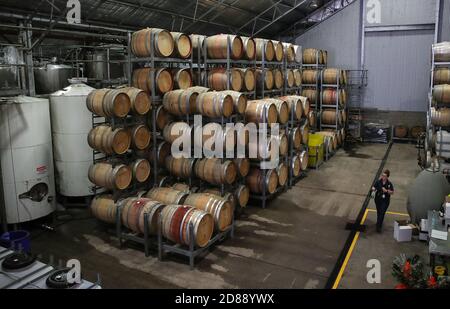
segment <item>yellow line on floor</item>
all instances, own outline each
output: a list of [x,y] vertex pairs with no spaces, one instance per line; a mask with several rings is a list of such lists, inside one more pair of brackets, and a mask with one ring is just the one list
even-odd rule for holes
[[[409,217],[409,214],[402,213],[396,212],[392,212],[389,211],[385,213],[391,215],[405,216]],[[368,209],[369,212],[377,212],[377,210],[373,209]]]
[[[355,235],[351,245],[348,251],[342,266],[337,277],[332,289],[337,289],[341,280],[347,265],[349,261],[357,242],[359,238],[360,232],[357,232]],[[365,213],[362,220],[359,224],[363,225],[367,217],[369,210],[370,209],[366,209]]]

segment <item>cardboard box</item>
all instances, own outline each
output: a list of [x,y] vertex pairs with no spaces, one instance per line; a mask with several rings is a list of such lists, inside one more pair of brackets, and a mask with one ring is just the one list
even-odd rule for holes
[[407,221],[395,221],[394,226],[394,239],[398,242],[408,242],[412,241],[413,228],[409,224]]

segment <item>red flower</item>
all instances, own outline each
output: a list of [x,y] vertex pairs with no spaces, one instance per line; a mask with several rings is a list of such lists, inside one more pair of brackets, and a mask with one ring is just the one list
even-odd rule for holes
[[436,278],[434,276],[430,276],[429,280],[427,282],[428,287],[432,289],[436,288],[438,284],[437,283],[437,282]]
[[396,287],[395,285],[395,289],[400,290],[408,289],[408,287],[404,284],[400,283],[402,284],[398,284]]
[[408,261],[407,261],[404,266],[403,269],[403,273],[405,277],[410,277],[412,272],[411,263]]

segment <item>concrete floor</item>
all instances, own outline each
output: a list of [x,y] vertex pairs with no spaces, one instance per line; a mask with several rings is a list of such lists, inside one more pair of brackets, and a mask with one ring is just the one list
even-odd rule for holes
[[[203,258],[198,260],[195,270],[191,271],[185,260],[174,256],[168,256],[160,263],[154,253],[146,259],[140,247],[120,249],[116,238],[106,231],[106,227],[92,219],[76,220],[59,226],[54,233],[33,232],[33,251],[42,253],[44,259],[51,255],[57,260],[80,259],[84,276],[92,281],[99,272],[103,288],[323,288],[350,233],[345,230],[346,223],[357,216],[376,172],[387,149],[387,145],[364,145],[347,152],[342,150],[319,170],[310,172],[307,178],[298,183],[296,187],[272,201],[266,210],[256,206],[247,208],[237,222],[235,238],[227,240],[213,249]],[[340,286],[348,288],[364,287],[365,277],[364,267],[368,257],[375,258],[382,254],[386,261],[386,273],[393,256],[405,248],[415,251],[415,247],[408,244],[399,246],[393,242],[391,232],[387,231],[381,236],[375,235],[370,231],[359,240]],[[414,147],[410,145],[395,145],[388,164],[398,191],[392,209],[404,212],[404,199],[406,187],[418,171],[416,167]],[[81,212],[74,215],[87,217],[87,212]],[[372,213],[367,222],[374,221]],[[387,222],[390,227],[392,222]]]

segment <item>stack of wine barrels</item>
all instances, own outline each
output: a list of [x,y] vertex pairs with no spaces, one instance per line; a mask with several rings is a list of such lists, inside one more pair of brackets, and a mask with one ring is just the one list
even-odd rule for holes
[[[86,103],[87,107],[93,114],[105,118],[105,123],[92,128],[87,137],[89,146],[95,151],[103,153],[106,157],[103,161],[92,164],[88,173],[89,180],[97,187],[112,191],[128,189],[133,182],[139,184],[144,183],[150,178],[151,170],[150,157],[145,154],[151,144],[152,136],[150,130],[144,122],[145,117],[152,108],[150,97],[144,90],[131,87],[122,87],[115,89],[102,89],[94,90],[87,96]],[[126,120],[121,126],[112,126],[112,120],[122,118],[136,119],[140,121],[132,121],[130,126]],[[125,154],[133,160],[124,159]]]

